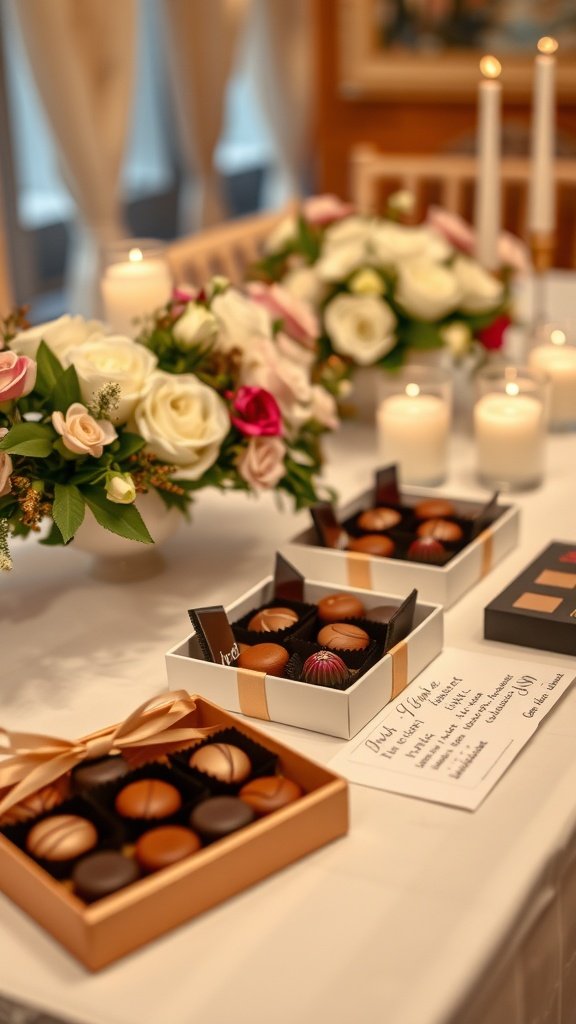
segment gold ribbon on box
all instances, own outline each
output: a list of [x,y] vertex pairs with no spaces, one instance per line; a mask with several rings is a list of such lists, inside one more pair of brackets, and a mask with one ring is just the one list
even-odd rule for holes
[[218,730],[218,726],[200,728],[195,723],[196,701],[185,691],[179,690],[146,701],[113,730],[101,732],[81,740],[69,741],[39,734],[14,732],[0,728],[0,738],[7,740],[7,744],[0,747],[0,753],[11,753],[16,755],[0,763],[0,816],[36,791],[60,778],[83,761],[96,759],[112,754],[121,754],[135,767],[152,761],[161,756],[184,749],[192,743]]
[[240,710],[245,715],[270,722],[266,691],[266,674],[262,672],[248,669],[237,668],[236,673],[237,690]]
[[406,641],[402,640],[387,652],[392,657],[392,690],[390,700],[394,699],[405,689],[408,684],[408,647]]
[[481,543],[481,559],[480,578],[484,577],[491,571],[493,560],[493,530],[489,527],[480,534],[478,539]]
[[361,552],[345,551],[348,584],[353,587],[368,590],[372,590],[372,576],[371,565],[372,557],[365,553]]

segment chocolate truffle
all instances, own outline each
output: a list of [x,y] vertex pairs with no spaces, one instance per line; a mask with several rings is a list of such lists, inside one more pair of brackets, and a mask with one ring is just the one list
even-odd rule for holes
[[252,767],[249,759],[245,752],[238,747],[230,744],[215,742],[202,746],[193,753],[189,760],[190,766],[224,783],[236,783],[243,782],[249,775]]
[[462,539],[463,533],[462,529],[457,523],[443,519],[438,518],[426,520],[417,528],[417,537],[432,537],[444,543],[455,543]]
[[258,816],[263,816],[277,810],[298,799],[302,794],[302,789],[298,784],[282,776],[277,775],[257,778],[247,783],[240,791],[239,796],[244,801],[253,809]]
[[220,796],[205,800],[198,804],[191,813],[190,822],[192,828],[196,831],[207,841],[217,840],[251,823],[255,817],[255,812],[249,805],[237,797],[225,796]]
[[304,663],[302,670],[302,678],[304,682],[327,687],[339,687],[349,679],[350,672],[343,660],[336,654],[329,650],[321,650],[311,654]]
[[235,663],[238,667],[267,673],[272,675],[281,676],[289,659],[289,654],[281,645],[273,643],[263,643],[244,647]]
[[333,622],[338,622],[344,619],[362,617],[365,612],[365,606],[357,597],[351,594],[338,593],[328,595],[320,600],[317,605],[318,615],[322,622],[328,623]]
[[401,520],[401,515],[397,510],[384,507],[378,507],[366,510],[359,515],[357,519],[357,525],[360,529],[368,531],[382,531],[390,529],[396,526]]
[[262,610],[256,613],[250,620],[248,624],[248,629],[259,632],[273,632],[286,629],[294,625],[298,620],[298,614],[292,609],[284,607],[270,607]]
[[112,756],[97,760],[84,762],[73,771],[73,780],[76,790],[87,790],[116,781],[128,774],[131,769],[129,764],[120,756]]
[[136,881],[141,876],[138,867],[134,860],[116,851],[102,851],[90,855],[82,859],[75,867],[72,873],[72,880],[74,891],[80,898],[89,903],[106,896]]
[[366,534],[360,537],[350,538],[347,547],[348,550],[383,557],[391,556],[394,551],[395,545],[393,541],[387,536],[380,534]]
[[160,819],[168,817],[176,813],[182,805],[182,798],[177,788],[172,784],[156,778],[143,778],[128,784],[117,795],[115,801],[116,811],[123,817],[131,819]]
[[31,828],[26,838],[26,848],[31,855],[39,859],[56,862],[62,862],[78,857],[92,849],[98,843],[98,834],[96,828],[89,820],[78,815],[68,814],[50,816],[40,821]]
[[350,623],[331,623],[324,626],[319,632],[317,636],[317,642],[333,650],[363,650],[368,646],[370,638],[366,631]]
[[9,825],[34,819],[58,806],[69,795],[70,785],[69,775],[64,777],[30,795],[6,812],[0,820],[0,826]]
[[438,518],[454,516],[456,511],[453,503],[447,499],[443,498],[432,498],[425,499],[416,504],[414,508],[414,514],[418,519]]
[[197,851],[201,846],[201,842],[197,834],[186,827],[175,826],[161,826],[147,832],[138,839],[135,848],[135,856],[142,870],[148,873],[154,872],[186,858]]
[[443,545],[439,541],[432,537],[425,537],[414,540],[410,545],[407,552],[407,556],[409,560],[433,564],[443,564],[446,559],[446,550]]

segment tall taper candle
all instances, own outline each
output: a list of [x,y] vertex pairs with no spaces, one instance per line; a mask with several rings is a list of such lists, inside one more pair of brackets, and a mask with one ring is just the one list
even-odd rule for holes
[[475,204],[476,256],[481,265],[490,271],[498,268],[498,238],[500,230],[501,201],[500,163],[501,141],[501,84],[497,80],[501,70],[500,62],[494,56],[484,56],[480,62],[480,69],[483,76],[478,89],[477,170]]
[[530,184],[529,195],[529,229],[532,236],[553,235],[556,224],[554,169],[555,151],[555,81],[557,40],[547,36],[540,39],[538,43],[539,54],[535,57],[532,119]]

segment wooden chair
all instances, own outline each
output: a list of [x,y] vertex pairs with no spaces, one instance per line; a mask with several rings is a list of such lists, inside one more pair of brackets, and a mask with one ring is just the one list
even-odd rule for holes
[[167,246],[166,253],[176,284],[186,283],[200,287],[216,274],[226,276],[233,284],[240,284],[244,279],[248,268],[262,256],[265,241],[281,221],[293,212],[293,206],[288,206],[279,210],[251,215],[208,228],[195,234],[177,240]]
[[[351,197],[359,211],[366,214],[376,213],[382,210],[389,195],[399,189],[406,189],[415,196],[414,222],[421,220],[431,202],[436,203],[472,222],[477,162],[473,156],[445,155],[406,156],[385,154],[368,145],[359,145],[353,149],[351,159]],[[563,158],[556,161],[556,178],[558,213],[557,252],[557,265],[576,266],[576,160]],[[527,210],[530,161],[523,157],[504,157],[501,164],[503,224],[505,228],[522,238],[527,239]]]

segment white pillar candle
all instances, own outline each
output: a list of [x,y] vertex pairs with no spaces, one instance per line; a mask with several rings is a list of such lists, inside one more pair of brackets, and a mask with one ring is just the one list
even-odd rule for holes
[[505,392],[489,392],[478,399],[474,409],[474,423],[479,477],[488,484],[521,488],[533,486],[541,481],[544,465],[544,406],[540,399],[528,394],[519,394],[517,383],[507,383]]
[[446,476],[447,447],[450,418],[449,404],[437,395],[421,394],[417,384],[408,384],[404,393],[390,396],[379,404],[376,415],[378,431],[380,454],[385,461],[398,463],[400,477],[404,483],[433,484],[441,482]]
[[555,156],[555,78],[557,41],[550,37],[543,37],[538,44],[539,54],[535,57],[531,141],[531,165],[530,170],[528,227],[533,235],[550,234],[554,232],[556,224],[554,168]]
[[125,261],[112,263],[105,269],[101,282],[102,295],[105,319],[117,333],[133,336],[139,331],[135,321],[163,306],[170,299],[172,292],[172,281],[168,265],[160,256],[146,257],[139,248],[132,248]]
[[535,346],[528,354],[528,364],[531,369],[543,372],[548,376],[550,383],[549,408],[549,425],[556,430],[576,429],[576,346],[566,343],[566,336],[562,330],[558,329],[551,332],[550,343]]
[[478,89],[477,171],[475,200],[476,258],[486,269],[493,270],[498,267],[498,240],[500,229],[501,207],[500,161],[501,141],[501,84],[497,79],[501,70],[501,65],[497,59],[491,56],[484,56],[479,64],[483,76]]

